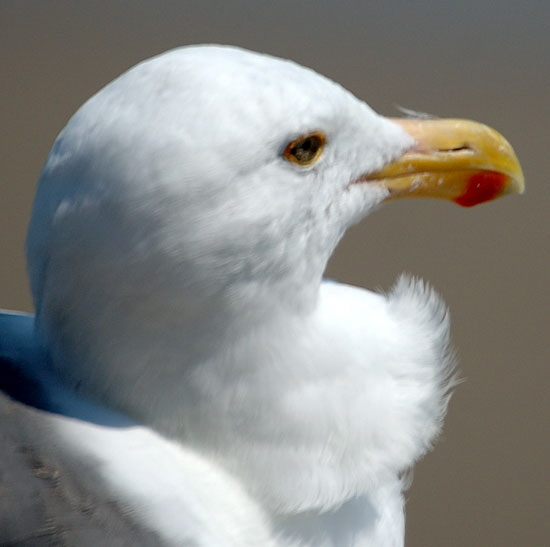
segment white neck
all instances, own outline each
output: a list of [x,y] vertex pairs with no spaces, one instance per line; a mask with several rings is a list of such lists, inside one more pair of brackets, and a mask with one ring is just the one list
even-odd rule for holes
[[257,315],[237,324],[230,321],[231,315],[216,314],[210,326],[191,324],[178,301],[160,308],[150,306],[128,311],[123,306],[105,301],[95,317],[82,310],[90,323],[76,332],[65,331],[64,347],[70,347],[66,340],[75,340],[81,350],[78,371],[81,386],[123,411],[217,460],[246,484],[250,492],[267,507],[280,513],[330,509],[352,498],[377,490],[384,483],[392,480],[425,452],[439,428],[446,404],[447,381],[450,363],[447,354],[447,325],[442,304],[430,290],[405,280],[387,297],[333,283],[323,283],[318,304],[312,312],[297,314],[274,302],[270,321],[259,321]]

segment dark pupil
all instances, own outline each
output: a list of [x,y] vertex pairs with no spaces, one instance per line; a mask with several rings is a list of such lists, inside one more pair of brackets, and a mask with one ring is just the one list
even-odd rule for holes
[[296,158],[299,162],[305,162],[309,161],[314,158],[316,153],[318,150],[320,145],[319,138],[314,136],[311,136],[306,138],[298,144],[292,149],[292,153]]

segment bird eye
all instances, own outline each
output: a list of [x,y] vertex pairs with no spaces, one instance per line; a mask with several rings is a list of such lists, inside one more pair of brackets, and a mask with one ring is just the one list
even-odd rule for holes
[[320,132],[312,132],[312,133],[302,136],[290,142],[286,147],[282,155],[288,160],[294,163],[304,166],[310,165],[316,161],[321,155],[326,139],[325,135]]

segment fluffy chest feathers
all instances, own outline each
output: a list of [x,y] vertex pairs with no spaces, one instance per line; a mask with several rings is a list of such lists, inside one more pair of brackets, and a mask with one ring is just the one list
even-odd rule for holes
[[141,313],[131,321],[132,333],[139,333],[133,344],[120,344],[121,330],[113,331],[110,326],[124,321],[104,302],[107,323],[88,330],[95,337],[87,345],[94,346],[93,390],[112,405],[213,458],[236,475],[267,508],[281,514],[334,508],[357,496],[367,495],[405,470],[426,451],[439,430],[446,407],[452,361],[448,352],[448,319],[444,305],[434,293],[419,282],[403,277],[391,292],[385,296],[328,281],[322,284],[317,306],[308,314],[272,318],[264,323],[228,327],[227,332],[210,328],[188,334],[175,316],[169,319],[163,309],[163,320]]

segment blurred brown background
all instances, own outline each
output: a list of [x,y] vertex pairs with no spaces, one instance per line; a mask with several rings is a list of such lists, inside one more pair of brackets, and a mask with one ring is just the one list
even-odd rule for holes
[[94,92],[134,63],[178,45],[208,42],[231,43],[293,59],[337,80],[382,113],[396,115],[395,104],[438,115],[477,119],[497,128],[511,140],[524,166],[528,194],[466,210],[445,202],[408,200],[388,206],[347,234],[329,268],[329,275],[340,280],[372,288],[389,287],[399,272],[406,270],[429,280],[444,296],[452,311],[455,342],[466,382],[459,387],[451,403],[445,431],[436,449],[417,468],[407,507],[407,546],[548,546],[550,534],[550,482],[548,464],[549,403],[547,394],[549,381],[548,284],[550,243],[547,211],[550,204],[549,95],[550,1],[414,2],[391,0],[376,6],[360,1],[318,2],[201,1],[125,1],[93,2],[0,0],[0,123],[0,251],[0,307],[32,310],[24,266],[23,244],[35,182],[54,138],[77,107]]

